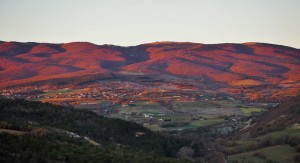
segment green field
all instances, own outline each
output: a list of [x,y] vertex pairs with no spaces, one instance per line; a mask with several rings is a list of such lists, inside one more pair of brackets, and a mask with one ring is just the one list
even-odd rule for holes
[[149,114],[154,114],[154,115],[158,114],[162,114],[166,113],[162,110],[164,109],[155,108],[157,109],[143,108],[135,107],[131,107],[129,108],[121,108],[119,109],[119,113],[129,113],[127,114],[134,113]]
[[237,103],[233,103],[228,101],[222,100],[219,100],[215,101],[199,101],[195,102],[185,101],[174,102],[173,104],[174,108],[180,109],[183,108],[230,108],[239,107],[239,104]]
[[[221,117],[233,115],[243,115],[252,113],[253,112],[260,111],[262,110],[254,107],[250,108],[241,104],[223,100],[216,100],[214,101],[196,101],[198,102],[190,101],[177,101],[172,103],[173,108],[170,110],[163,106],[157,103],[144,101],[138,101],[118,108],[118,114],[112,117],[129,117],[133,115],[133,119],[137,121],[138,123],[141,122],[144,114],[152,114],[153,118],[157,120],[157,122],[152,123],[152,125],[146,127],[153,130],[168,130],[172,131],[174,130],[195,129],[201,127],[213,125],[220,124],[224,122],[224,118],[219,118]],[[171,119],[173,124],[169,127],[165,127],[161,128],[160,123],[161,119]],[[205,117],[205,120],[191,120],[191,118],[196,118],[193,116],[200,117]],[[241,109],[242,106],[245,109]],[[130,114],[135,113],[137,114]]]
[[262,140],[268,137],[275,138],[281,137],[287,135],[291,136],[295,136],[300,137],[300,129],[292,128],[288,128],[290,129],[287,129],[279,131],[272,132],[261,136],[249,139],[244,140],[240,140],[236,141],[239,145],[245,145],[252,144],[260,140]]
[[225,120],[222,118],[217,118],[215,119],[200,120],[196,120],[189,123],[188,125],[175,127],[164,128],[158,129],[157,126],[151,126],[147,128],[158,130],[170,131],[177,130],[194,129],[196,129],[200,127],[202,127],[218,124],[222,123]]
[[64,88],[64,89],[50,90],[44,94],[53,94],[64,93],[68,93],[74,91],[71,89]]
[[197,120],[190,122],[191,123],[187,126],[191,128],[196,128],[201,127],[213,125],[223,123],[224,121],[224,119],[222,118],[218,118],[214,119],[210,119],[202,120]]
[[232,115],[236,114],[241,115],[245,114],[241,111],[239,104],[235,103],[228,102],[228,101],[221,100],[219,101],[210,101],[192,102],[182,101],[178,102],[174,102],[173,105],[175,111],[182,112],[197,114],[206,115]]
[[175,102],[174,101],[173,106],[176,109],[180,109],[195,108],[201,108],[206,107],[204,108],[220,107],[220,105],[210,102]]
[[153,108],[160,107],[160,105],[156,103],[151,102],[147,102],[139,101],[132,104],[136,107],[140,107]]
[[255,108],[241,108],[242,112],[245,114],[250,114],[256,112],[261,112],[262,110],[263,109]]
[[[293,157],[296,153],[295,148],[289,145],[277,145],[275,146],[267,147],[260,149],[252,151],[236,154],[229,156],[230,160],[229,162],[266,162],[272,160],[276,161],[277,162],[291,162]],[[245,146],[252,144],[256,144],[263,140],[267,138],[276,138],[286,136],[286,135],[300,137],[300,129],[298,128],[291,128],[280,131],[272,132],[261,136],[249,139],[239,140],[235,142],[239,145],[232,147],[226,147],[225,149],[229,151],[240,148],[242,148]],[[259,153],[259,155],[255,155],[255,153]]]
[[156,124],[152,125],[144,126],[146,127],[153,131],[157,131],[161,129],[160,126],[161,125]]
[[283,130],[270,133],[256,138],[257,139],[263,139],[267,137],[277,138],[283,136],[287,135],[291,136],[295,136],[300,137],[300,129],[298,128],[291,128]]
[[186,108],[179,110],[182,111],[194,114],[203,115],[217,115],[222,116],[235,115],[235,114],[239,115],[243,115],[243,114],[240,108]]
[[144,114],[155,114],[153,115],[162,114],[171,114],[173,113],[161,106],[156,103],[136,102],[138,103],[134,103],[133,106],[123,107],[119,108],[119,113],[132,113],[132,112]]
[[[288,145],[278,145],[276,146],[268,147],[253,151],[237,154],[229,156],[229,162],[247,162],[251,163],[262,162],[266,162],[269,160],[275,160],[278,162],[288,162],[292,161],[292,157],[296,154],[294,147],[292,147]],[[260,153],[261,157],[255,156],[255,153]]]

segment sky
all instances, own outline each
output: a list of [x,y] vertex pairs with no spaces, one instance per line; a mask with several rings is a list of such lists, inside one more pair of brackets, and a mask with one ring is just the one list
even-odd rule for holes
[[300,0],[0,0],[0,40],[5,41],[36,42],[64,43],[69,42],[82,41],[91,42],[97,44],[112,44],[124,46],[138,45],[139,44],[160,41],[196,42],[201,43],[230,43],[261,42],[277,44],[300,48]]

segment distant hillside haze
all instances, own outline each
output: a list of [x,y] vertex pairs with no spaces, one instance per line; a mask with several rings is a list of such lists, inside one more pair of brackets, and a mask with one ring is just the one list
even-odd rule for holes
[[276,85],[282,88],[292,85],[293,89],[288,91],[295,92],[299,92],[300,70],[300,50],[293,48],[284,46],[261,43],[228,44],[206,44],[183,42],[158,42],[126,47],[111,45],[97,45],[86,42],[76,42],[61,44],[37,43],[5,42],[0,42],[0,85],[5,86],[59,78],[78,77],[91,74],[106,74],[110,73],[125,74],[162,75],[166,74],[186,78],[196,78],[216,83],[224,84],[230,87],[241,86],[253,86]]

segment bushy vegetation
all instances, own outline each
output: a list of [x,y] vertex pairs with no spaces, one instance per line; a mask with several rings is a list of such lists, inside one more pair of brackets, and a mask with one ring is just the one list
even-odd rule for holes
[[[233,141],[224,143],[228,145],[224,149],[224,153],[230,157],[229,162],[299,162],[300,140],[300,130],[298,127],[300,120],[299,118],[300,116],[298,111],[300,106],[300,97],[296,97],[288,101],[280,104],[271,110],[253,118],[252,126],[246,129],[235,134],[238,138]],[[242,138],[242,136],[246,136],[246,138]]]
[[249,131],[251,136],[254,136],[252,137],[263,135],[271,132],[283,130],[295,124],[296,124],[300,123],[300,110],[299,112],[300,104],[300,96],[291,99],[278,105],[274,108],[269,111],[270,112],[265,112],[260,116],[254,117],[252,121],[252,124],[256,124],[244,131]]
[[159,157],[156,157],[152,155],[147,155],[146,153],[109,147],[99,147],[91,145],[79,139],[70,138],[65,136],[50,134],[43,136],[37,136],[29,135],[17,136],[5,133],[0,133],[0,140],[1,141],[0,148],[0,162],[57,162],[129,162],[177,162],[177,160],[175,159]]
[[[99,116],[92,112],[88,111],[81,111],[66,107],[53,105],[53,104],[37,102],[31,102],[24,100],[18,100],[0,99],[0,122],[1,128],[4,128],[30,132],[37,127],[42,128],[53,128],[72,132],[77,134],[82,137],[88,137],[96,141],[106,147],[121,147],[122,149],[131,150],[139,152],[147,152],[150,156],[165,157],[175,157],[179,149],[190,144],[188,141],[166,136],[153,132],[146,128],[135,123],[125,121],[118,119],[112,119]],[[18,144],[20,143],[24,143],[31,146],[31,140],[38,143],[33,149],[49,148],[49,152],[52,146],[60,146],[57,148],[71,148],[69,143],[62,145],[57,140],[58,137],[48,136],[45,138],[32,137],[27,135],[16,137],[6,135],[2,135],[1,144],[11,139],[18,143],[12,143],[11,147],[9,145],[0,149],[11,148],[11,151],[22,149]],[[84,149],[86,146],[75,145],[78,149],[75,148],[72,157],[76,155],[76,150],[83,150],[79,153],[89,152]],[[98,157],[97,152],[91,149],[93,154]],[[35,150],[39,156],[41,154],[39,150]],[[1,154],[7,156],[6,150]],[[65,159],[72,159],[68,157],[62,157]],[[31,156],[37,159],[36,155]],[[22,156],[16,156],[16,158],[20,158]],[[143,133],[138,136],[137,133]],[[64,156],[64,153],[58,152]],[[50,160],[54,158],[49,156]],[[45,156],[41,155],[41,159]],[[56,158],[59,155],[55,155]]]
[[[173,133],[176,137],[154,132],[133,122],[129,122],[118,119],[113,119],[99,116],[92,112],[84,110],[75,110],[71,108],[46,103],[36,102],[31,102],[24,100],[14,100],[2,99],[0,102],[0,162],[13,162],[17,161],[36,162],[47,162],[51,161],[58,162],[148,162],[185,162],[189,160],[203,162],[223,162],[227,160],[235,162],[253,160],[258,162],[263,161],[276,161],[280,160],[285,161],[295,161],[299,160],[300,143],[299,130],[297,127],[300,121],[298,112],[299,100],[285,104],[279,106],[253,118],[254,122],[250,127],[243,130],[225,135],[220,135],[215,131],[222,127],[226,126],[226,121],[221,125],[216,124],[208,126],[204,126],[194,130],[177,131]],[[68,131],[78,134],[81,138],[75,138],[55,131]],[[284,157],[278,157],[270,152],[274,149],[286,153]],[[101,145],[93,145],[83,138],[87,137]],[[10,129],[10,134],[2,133],[3,129]],[[185,160],[177,160],[180,158]]]
[[294,136],[284,135],[286,136],[276,137],[278,138],[267,137],[262,140],[254,142],[255,143],[244,144],[240,146],[238,146],[232,149],[228,150],[225,151],[226,154],[229,155],[246,152],[252,151],[263,148],[272,146],[281,145],[288,145],[296,148],[294,149],[297,150],[297,146],[299,146],[300,144],[300,137]]

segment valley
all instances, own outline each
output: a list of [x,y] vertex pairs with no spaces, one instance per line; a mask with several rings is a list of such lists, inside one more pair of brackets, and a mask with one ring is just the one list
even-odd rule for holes
[[[119,76],[115,75],[113,77],[101,80],[82,81],[83,83],[79,83],[75,86],[66,87],[63,85],[56,85],[52,84],[60,81],[53,81],[47,85],[33,86],[23,86],[2,90],[0,94],[6,98],[23,98],[33,101],[39,101],[52,103],[60,105],[69,106],[82,110],[90,110],[100,115],[112,118],[120,118],[129,121],[135,122],[153,130],[166,131],[173,131],[187,129],[195,129],[201,126],[211,125],[217,123],[221,123],[230,116],[247,117],[254,113],[258,113],[262,111],[266,111],[276,105],[276,102],[250,102],[228,93],[213,91],[220,86],[211,84],[203,84],[193,80],[186,82],[182,79],[171,80],[149,76]],[[89,83],[88,87],[84,83]]]
[[[261,43],[225,44],[204,44],[184,42],[158,42],[126,47],[111,45],[97,45],[85,42],[78,42],[61,44],[39,43],[0,42],[0,126],[0,141],[14,140],[13,146],[8,153],[0,150],[0,154],[14,156],[16,150],[26,149],[36,156],[39,152],[35,149],[42,148],[48,152],[53,150],[52,144],[58,148],[53,155],[43,155],[46,160],[63,161],[80,161],[97,159],[96,155],[111,160],[127,162],[131,156],[135,162],[190,162],[272,162],[297,161],[299,157],[299,140],[300,53],[299,49],[284,46]],[[36,143],[28,149],[18,144],[27,144],[32,141]],[[21,150],[21,157],[31,159],[25,152]],[[87,156],[76,156],[76,151]],[[273,154],[275,150],[284,155]],[[9,144],[4,144],[2,148],[8,148]],[[41,148],[41,142],[47,143]],[[11,157],[18,160],[20,157]]]

